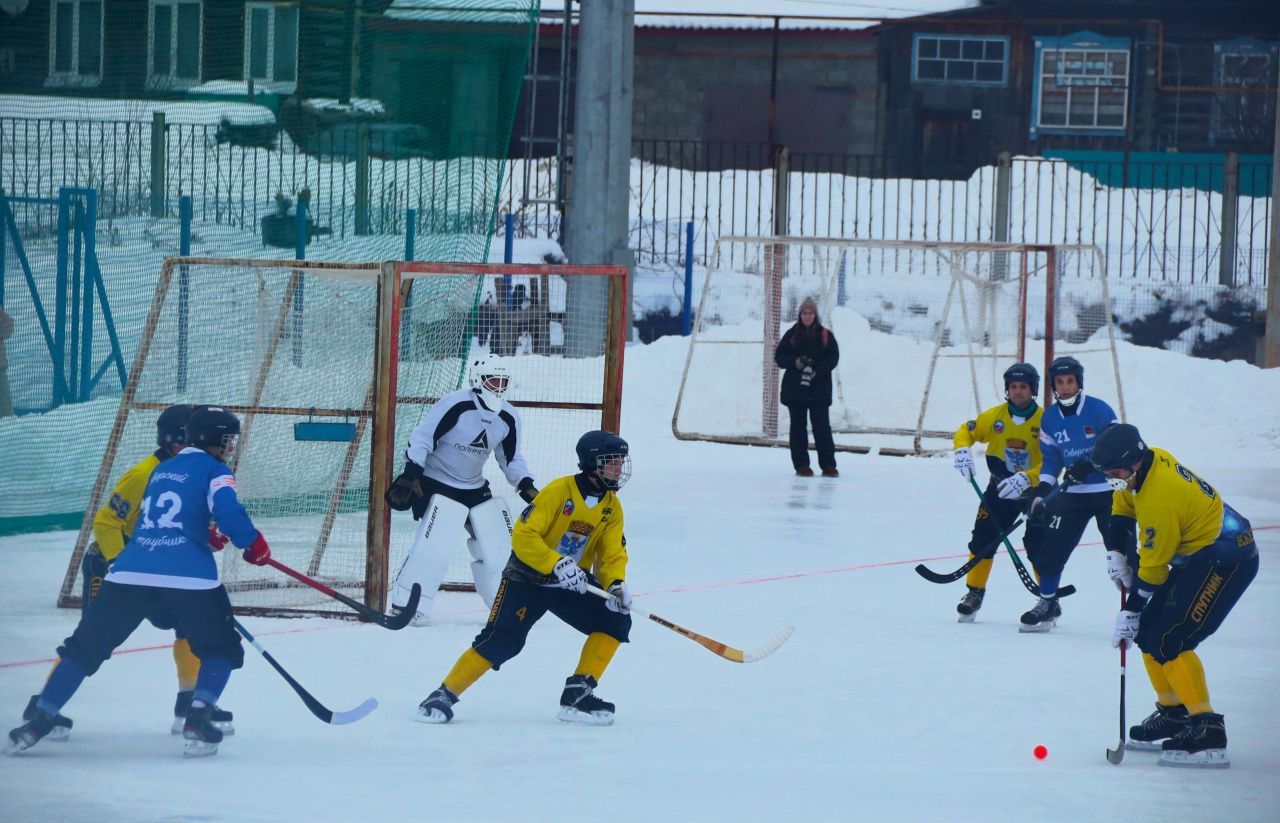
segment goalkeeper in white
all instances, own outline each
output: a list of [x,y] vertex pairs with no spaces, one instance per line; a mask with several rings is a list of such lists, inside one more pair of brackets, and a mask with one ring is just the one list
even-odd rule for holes
[[509,368],[488,355],[475,361],[470,368],[470,386],[441,397],[411,434],[404,468],[386,494],[387,503],[395,510],[412,510],[418,525],[412,545],[397,576],[392,595],[393,611],[404,607],[414,583],[421,584],[422,594],[412,626],[424,626],[430,614],[435,596],[449,566],[459,535],[466,529],[475,589],[487,605],[491,605],[510,552],[513,517],[503,498],[494,496],[482,472],[491,452],[508,480],[527,503],[539,493],[520,449],[521,427],[519,413],[503,397],[511,384]]

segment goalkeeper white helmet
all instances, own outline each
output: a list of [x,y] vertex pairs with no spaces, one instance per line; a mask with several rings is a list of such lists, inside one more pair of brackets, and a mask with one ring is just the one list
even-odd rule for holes
[[498,411],[503,397],[512,386],[510,368],[491,355],[485,355],[473,361],[469,374],[469,381],[472,388],[478,392],[484,405],[492,411]]

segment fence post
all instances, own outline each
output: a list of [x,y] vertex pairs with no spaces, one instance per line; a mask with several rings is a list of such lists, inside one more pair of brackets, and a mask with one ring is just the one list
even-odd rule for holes
[[775,146],[774,151],[774,163],[773,167],[774,177],[773,219],[772,234],[779,237],[787,235],[789,222],[789,149],[785,146]]
[[[298,285],[294,295],[291,339],[292,361],[295,366],[302,366],[301,348],[302,342],[305,275],[302,271],[297,271]],[[300,261],[305,260],[305,250],[308,232],[308,206],[307,201],[299,197],[295,210],[296,220],[296,259]]]
[[1224,155],[1223,166],[1223,199],[1221,225],[1222,232],[1219,267],[1219,284],[1230,288],[1235,286],[1235,271],[1237,240],[1237,216],[1239,185],[1239,155],[1234,152],[1229,152]]
[[[1009,242],[1009,214],[1011,198],[1011,176],[1012,157],[1010,152],[999,152],[996,172],[995,209],[992,240],[1000,243]],[[1008,252],[998,252],[994,255],[992,277],[993,281],[1002,281],[1008,279]]]
[[692,281],[694,234],[694,222],[689,220],[686,224],[683,307],[682,316],[682,335],[687,336],[691,335],[692,321]]
[[410,208],[406,210],[405,261],[414,261],[416,234],[416,222],[417,214],[416,209]]
[[355,199],[354,226],[356,236],[369,235],[369,148],[370,134],[366,124],[362,123],[357,126],[355,184]]
[[[177,355],[177,390],[180,394],[186,391],[188,378],[189,291],[189,267],[185,264],[180,266],[178,271],[179,287]],[[180,256],[186,257],[190,255],[191,227],[193,215],[193,203],[191,195],[182,195],[179,200],[180,232]]]
[[165,217],[167,131],[164,112],[153,112],[151,131],[150,161],[151,201],[150,199],[151,217]]

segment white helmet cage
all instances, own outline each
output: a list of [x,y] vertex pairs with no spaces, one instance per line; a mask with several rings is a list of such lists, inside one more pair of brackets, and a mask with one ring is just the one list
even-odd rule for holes
[[512,387],[511,371],[507,365],[491,355],[485,355],[474,360],[469,371],[469,382],[471,387],[480,393],[485,405],[493,411],[497,410],[503,397]]

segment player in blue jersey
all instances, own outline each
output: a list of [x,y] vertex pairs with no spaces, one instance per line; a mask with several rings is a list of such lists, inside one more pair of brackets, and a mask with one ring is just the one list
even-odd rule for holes
[[53,729],[58,713],[88,676],[92,676],[144,619],[173,627],[187,640],[201,664],[183,734],[187,742],[183,756],[214,755],[224,734],[212,723],[212,712],[233,670],[243,665],[243,647],[232,623],[232,608],[209,544],[211,522],[239,548],[247,562],[263,566],[270,558],[269,546],[238,500],[234,476],[225,462],[233,450],[241,426],[235,415],[219,407],[197,406],[186,424],[187,446],[152,472],[140,505],[138,525],[72,635],[58,649],[59,660],[39,696],[33,718],[10,732],[5,754],[15,754],[33,746]]
[[[1084,367],[1073,357],[1065,356],[1054,359],[1047,370],[1056,402],[1046,409],[1041,420],[1040,441],[1042,460],[1038,486],[1030,508],[1030,517],[1025,540],[1028,556],[1039,576],[1040,598],[1034,607],[1020,617],[1021,632],[1041,632],[1050,630],[1061,612],[1056,594],[1063,569],[1091,520],[1095,521],[1100,534],[1107,534],[1111,508],[1111,489],[1102,473],[1088,461],[1096,438],[1106,427],[1118,421],[1115,412],[1104,400],[1084,394]],[[1053,488],[1064,469],[1072,485],[1046,504],[1040,501]],[[1120,554],[1118,562],[1124,564],[1125,558]]]

